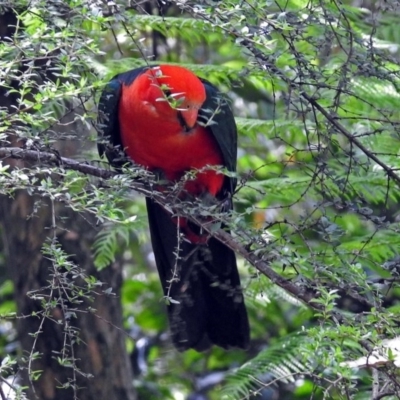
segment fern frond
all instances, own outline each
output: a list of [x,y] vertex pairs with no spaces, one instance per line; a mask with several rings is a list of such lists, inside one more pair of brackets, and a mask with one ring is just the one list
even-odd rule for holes
[[297,307],[306,308],[306,306],[300,301],[278,286],[270,282],[262,285],[262,289],[258,286],[246,290],[246,297],[247,301],[251,302],[256,307],[264,306],[269,303],[273,300],[279,301],[279,300]]
[[300,349],[307,339],[306,335],[295,333],[297,334],[289,335],[264,349],[254,358],[227,376],[226,380],[226,384],[222,390],[222,399],[230,400],[241,399],[247,399],[263,386],[262,379],[262,375],[271,374],[276,380],[284,382],[289,382],[294,380],[294,376],[306,371],[310,367],[298,358]]
[[393,83],[388,80],[384,81],[381,79],[371,78],[371,77],[367,79],[365,78],[357,78],[352,79],[352,88],[355,94],[372,104],[379,104],[379,108],[391,108],[397,111],[400,106],[400,94],[394,84],[399,83],[395,81]]
[[167,37],[172,37],[184,34],[185,33],[184,37],[197,42],[204,40],[210,42],[216,39],[220,40],[224,39],[223,31],[218,27],[204,20],[182,17],[164,17],[152,15],[137,14],[130,20],[133,26],[138,29],[151,28],[161,33]]
[[97,269],[100,270],[110,265],[114,261],[122,242],[122,245],[128,246],[131,234],[135,231],[134,225],[133,227],[134,217],[131,220],[121,224],[107,224],[104,229],[98,233],[95,241],[93,245],[94,257],[94,264]]
[[248,137],[256,137],[257,134],[262,133],[263,136],[267,138],[275,138],[280,137],[288,140],[292,135],[298,137],[305,136],[305,130],[306,126],[303,121],[298,120],[282,120],[284,119],[266,120],[236,117],[235,119],[239,132]]

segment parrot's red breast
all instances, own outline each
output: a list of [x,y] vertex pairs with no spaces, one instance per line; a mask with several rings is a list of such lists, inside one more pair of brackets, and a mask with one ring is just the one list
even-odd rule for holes
[[[204,102],[206,97],[204,86],[200,80],[191,72],[181,67],[164,65],[160,67],[155,67],[148,70],[137,78],[131,85],[123,85],[121,99],[119,107],[119,116],[122,142],[128,156],[137,163],[153,170],[162,170],[168,180],[177,180],[182,177],[185,172],[192,169],[201,169],[207,166],[223,165],[223,159],[218,144],[208,129],[197,124],[198,111]],[[185,189],[196,196],[206,191],[214,196],[221,190],[225,176],[211,169],[197,174],[196,180],[187,182]],[[173,90],[174,96],[167,96]]]

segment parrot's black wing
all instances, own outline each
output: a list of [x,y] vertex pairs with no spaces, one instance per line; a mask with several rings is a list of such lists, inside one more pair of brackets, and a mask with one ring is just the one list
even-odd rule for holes
[[[237,130],[233,113],[226,99],[221,94],[216,87],[206,80],[201,79],[206,90],[206,99],[199,112],[199,122],[207,126],[216,140],[223,156],[224,164],[228,171],[232,172],[236,172],[237,151]],[[232,194],[236,186],[236,178],[232,177],[226,177],[224,184],[223,191],[220,195]]]
[[99,101],[98,110],[98,118],[97,129],[99,136],[97,145],[100,156],[106,156],[111,165],[117,168],[121,167],[129,161],[124,153],[121,138],[119,122],[119,105],[122,89],[122,85],[131,85],[135,79],[145,71],[149,67],[140,67],[133,70],[114,76],[107,84],[104,88]]

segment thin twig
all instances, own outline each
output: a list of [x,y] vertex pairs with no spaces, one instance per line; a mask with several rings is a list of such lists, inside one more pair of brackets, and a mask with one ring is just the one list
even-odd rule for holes
[[396,395],[396,393],[392,391],[387,391],[380,393],[371,399],[374,400],[380,400],[386,397],[391,397],[395,395]]
[[375,399],[378,395],[380,390],[379,379],[379,371],[377,368],[373,368],[372,371],[372,398]]
[[3,390],[2,386],[0,384],[0,394],[1,400],[7,400],[7,399]]

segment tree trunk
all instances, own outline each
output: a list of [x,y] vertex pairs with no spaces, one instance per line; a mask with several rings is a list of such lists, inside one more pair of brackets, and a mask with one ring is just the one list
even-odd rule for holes
[[[57,239],[61,247],[87,276],[94,276],[99,280],[106,283],[104,287],[96,288],[97,295],[92,295],[93,300],[86,299],[79,305],[69,301],[73,295],[67,283],[60,282],[60,277],[65,276],[66,270],[58,268],[41,253],[42,246],[51,234],[52,216],[52,207],[50,201],[29,196],[26,191],[19,191],[13,200],[2,196],[0,200],[0,217],[6,254],[6,263],[15,287],[15,298],[19,317],[17,325],[18,337],[25,356],[39,353],[32,364],[31,371],[42,371],[39,379],[34,382],[34,389],[39,399],[48,400],[70,400],[74,398],[73,384],[77,386],[77,397],[81,400],[120,399],[134,400],[131,369],[125,345],[126,336],[118,327],[122,327],[122,317],[120,299],[120,289],[122,280],[120,264],[116,264],[98,273],[93,266],[91,247],[94,238],[95,230],[89,220],[58,204],[55,208],[57,219]],[[70,364],[76,364],[76,368],[70,368],[57,361],[62,358],[71,359]],[[67,279],[75,285],[82,285],[82,279],[75,280],[71,277],[73,272],[67,275]],[[27,363],[23,367],[25,384],[29,385]],[[28,216],[33,214],[38,200],[41,202],[40,209],[28,220]],[[101,293],[108,288],[112,288],[112,296]],[[33,299],[26,294],[34,292],[38,300]],[[33,388],[28,397],[33,400]],[[49,304],[54,300],[54,306]]]

